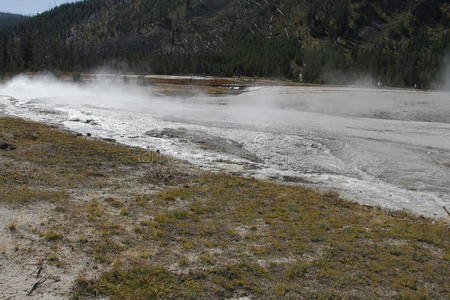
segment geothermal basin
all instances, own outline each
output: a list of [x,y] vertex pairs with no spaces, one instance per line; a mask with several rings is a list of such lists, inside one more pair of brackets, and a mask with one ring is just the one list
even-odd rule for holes
[[192,86],[188,95],[163,93],[157,86],[145,86],[102,80],[81,84],[61,81],[50,77],[17,77],[0,85],[0,113],[58,125],[71,130],[96,137],[113,139],[124,144],[160,151],[175,158],[183,159],[208,170],[226,171],[241,175],[276,180],[291,184],[301,184],[323,190],[335,190],[345,197],[363,204],[398,210],[405,209],[417,214],[433,217],[446,217],[444,206],[450,207],[450,93],[444,92],[349,87],[259,86],[248,87],[240,93],[212,95]]

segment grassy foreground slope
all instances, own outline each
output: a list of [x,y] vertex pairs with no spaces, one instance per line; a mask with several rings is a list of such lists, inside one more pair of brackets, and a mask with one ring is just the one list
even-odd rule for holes
[[36,123],[12,118],[0,118],[0,139],[18,147],[14,150],[0,150],[0,207],[25,210],[48,205],[48,213],[30,227],[15,221],[0,231],[8,231],[20,244],[24,236],[33,241],[33,247],[14,249],[64,272],[70,272],[72,264],[80,264],[70,257],[84,257],[94,271],[76,274],[69,296],[78,299],[109,296],[113,299],[199,299],[247,297],[258,299],[386,299],[448,299],[450,295],[450,239],[448,223],[410,215],[404,212],[389,212],[348,202],[331,193],[323,194],[302,187],[286,186],[271,182],[200,171],[185,163],[154,153],[81,137]]

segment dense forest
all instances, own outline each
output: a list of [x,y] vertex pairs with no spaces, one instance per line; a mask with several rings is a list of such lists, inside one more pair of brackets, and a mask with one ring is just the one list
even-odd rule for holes
[[5,29],[10,28],[25,20],[27,17],[20,15],[15,14],[5,13],[0,12],[0,29]]
[[450,52],[450,4],[445,0],[86,0],[81,2],[63,5],[25,21],[14,27],[0,31],[0,69],[2,74],[13,74],[23,71],[83,71],[104,65],[126,69],[136,73],[183,74],[204,74],[224,76],[248,75],[253,76],[287,78],[298,81],[325,83],[343,83],[356,80],[361,76],[369,74],[373,79],[387,85],[427,87],[437,79],[443,59]]

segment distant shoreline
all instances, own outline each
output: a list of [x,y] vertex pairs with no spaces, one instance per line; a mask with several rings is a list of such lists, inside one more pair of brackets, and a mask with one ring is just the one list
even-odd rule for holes
[[243,77],[220,77],[204,75],[173,75],[151,74],[125,74],[103,73],[89,73],[67,72],[26,72],[7,76],[0,82],[4,82],[16,76],[23,75],[34,77],[35,76],[52,75],[63,80],[76,81],[89,81],[102,78],[113,79],[119,79],[130,82],[149,84],[167,84],[184,85],[201,86],[224,87],[244,87],[267,86],[281,86],[304,87],[312,87],[341,88],[346,87],[393,90],[408,91],[418,91],[433,92],[437,90],[389,86],[378,86],[369,84],[365,85],[352,84],[344,85],[299,82],[283,79],[266,78],[242,76]]

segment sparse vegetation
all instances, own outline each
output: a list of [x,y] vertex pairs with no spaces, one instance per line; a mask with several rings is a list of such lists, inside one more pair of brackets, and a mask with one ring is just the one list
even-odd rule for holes
[[53,231],[49,231],[42,234],[42,236],[48,241],[56,241],[61,239],[62,237],[62,236],[59,232]]
[[16,220],[12,220],[7,226],[6,228],[11,232],[15,232],[17,229],[18,225]]
[[[223,174],[213,174],[200,171],[179,161],[167,160],[163,163],[139,162],[139,150],[83,138],[36,123],[4,117],[0,121],[0,135],[13,135],[17,150],[0,152],[0,191],[29,189],[26,195],[58,192],[58,196],[1,198],[0,205],[31,206],[41,202],[51,205],[51,217],[30,229],[21,226],[21,232],[27,230],[38,235],[39,247],[45,247],[47,264],[64,267],[69,254],[88,257],[99,273],[94,276],[81,273],[74,284],[72,296],[76,299],[107,297],[114,299],[198,299],[227,298],[248,296],[257,299],[368,299],[381,298],[404,299],[445,299],[449,298],[450,256],[449,223],[443,220],[436,221],[402,212],[388,212],[381,209],[359,205],[342,199],[335,193],[322,194],[309,189]],[[176,175],[167,180],[157,172],[159,168]],[[65,247],[64,255],[58,252],[59,247]]]
[[47,201],[48,202],[57,202],[64,201],[67,197],[64,192],[55,191],[51,191],[36,189],[32,189],[25,187],[18,188],[6,188],[0,192],[0,202],[14,204],[16,205],[21,204],[25,204],[29,202]]

